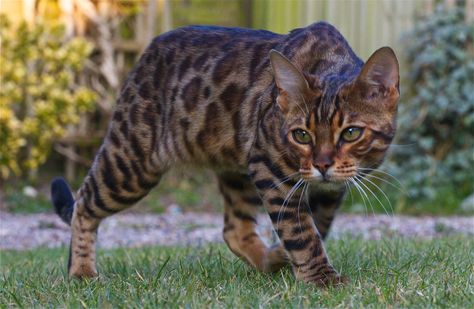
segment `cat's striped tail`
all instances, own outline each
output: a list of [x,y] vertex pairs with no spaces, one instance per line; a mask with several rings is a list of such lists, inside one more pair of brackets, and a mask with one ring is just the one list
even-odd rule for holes
[[55,211],[62,220],[70,226],[74,208],[74,198],[68,184],[62,177],[58,177],[53,180],[51,184],[51,196]]

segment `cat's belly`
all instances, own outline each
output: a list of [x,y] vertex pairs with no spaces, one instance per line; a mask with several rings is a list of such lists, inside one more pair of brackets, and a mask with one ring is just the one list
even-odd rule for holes
[[[177,162],[178,168],[181,165],[189,167],[209,168],[218,171],[233,171],[247,173],[247,163],[249,150],[252,144],[252,140],[243,143],[239,149],[236,149],[234,132],[225,132],[205,139],[201,133],[194,134],[190,133],[188,137],[183,138],[183,144],[177,144],[176,141],[179,140],[176,135],[170,132],[167,141],[169,152],[173,151],[179,154],[173,158]],[[171,154],[166,153],[166,149],[161,149],[159,152],[160,157],[167,157]],[[181,132],[182,136],[186,133]]]

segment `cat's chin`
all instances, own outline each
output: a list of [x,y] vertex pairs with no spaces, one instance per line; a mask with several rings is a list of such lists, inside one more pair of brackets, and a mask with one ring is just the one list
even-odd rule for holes
[[313,181],[309,181],[310,187],[312,187],[318,190],[319,191],[331,191],[340,190],[345,187],[344,182],[338,181],[318,180],[311,180]]

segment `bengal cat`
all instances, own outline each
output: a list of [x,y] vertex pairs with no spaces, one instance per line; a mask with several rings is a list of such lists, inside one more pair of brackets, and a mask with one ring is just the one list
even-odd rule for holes
[[[376,51],[365,64],[357,57],[341,34],[331,25],[322,22],[282,35],[260,30],[199,26],[180,28],[159,36],[152,41],[127,79],[121,91],[108,132],[91,168],[74,200],[68,185],[61,178],[52,182],[52,199],[57,212],[63,220],[71,225],[72,234],[68,269],[71,277],[91,277],[97,275],[95,246],[98,226],[102,219],[129,207],[144,197],[170,168],[200,166],[212,168],[216,173],[225,204],[223,237],[232,252],[259,270],[265,272],[276,271],[289,262],[297,279],[320,285],[337,284],[343,280],[330,263],[322,243],[345,193],[345,184],[355,177],[361,177],[362,169],[379,167],[395,134],[397,103],[399,95],[399,71],[396,56],[390,48],[384,47]],[[261,204],[267,210],[281,243],[268,248],[256,231],[256,215]]]

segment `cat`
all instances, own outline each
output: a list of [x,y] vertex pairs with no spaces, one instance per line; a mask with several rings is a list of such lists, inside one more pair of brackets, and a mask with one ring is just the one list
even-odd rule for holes
[[[319,22],[283,35],[261,30],[207,26],[190,26],[176,29],[156,37],[146,49],[122,87],[107,133],[90,170],[74,199],[67,183],[61,177],[52,181],[52,199],[57,213],[72,229],[68,269],[70,277],[92,277],[97,275],[95,246],[98,226],[102,219],[133,205],[157,185],[162,175],[172,167],[204,166],[215,170],[224,200],[224,221],[223,238],[232,252],[260,271],[273,272],[290,263],[296,279],[322,286],[341,284],[345,280],[330,263],[323,244],[336,211],[343,199],[347,183],[355,177],[363,177],[362,172],[380,166],[395,133],[399,93],[399,65],[393,50],[386,46],[374,52],[366,63],[359,59],[336,28],[326,22]],[[256,232],[258,209],[262,205],[266,209],[281,243],[268,247]]]

